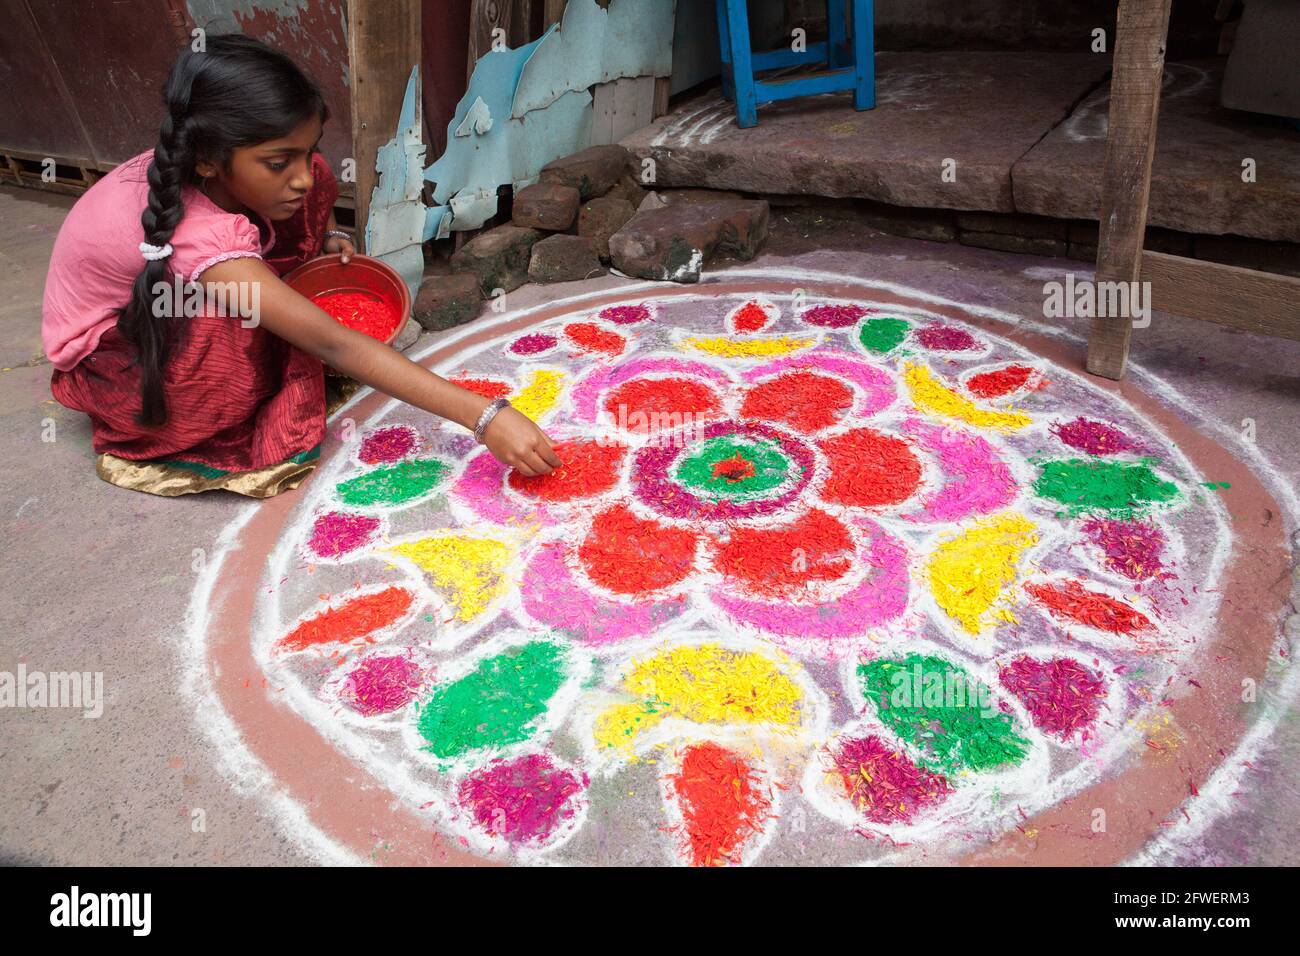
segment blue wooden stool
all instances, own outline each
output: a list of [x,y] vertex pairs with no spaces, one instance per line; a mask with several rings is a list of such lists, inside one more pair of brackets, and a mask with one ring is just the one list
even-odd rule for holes
[[[826,0],[828,40],[808,45],[803,53],[783,48],[762,54],[751,51],[747,0],[716,0],[723,72],[723,94],[728,99],[734,99],[740,128],[756,126],[758,104],[823,93],[853,90],[855,110],[867,110],[875,107],[874,37],[874,0]],[[755,73],[802,64],[825,62],[828,68],[817,73],[767,80],[755,79]],[[849,1],[853,8],[853,31],[850,39],[846,14]]]

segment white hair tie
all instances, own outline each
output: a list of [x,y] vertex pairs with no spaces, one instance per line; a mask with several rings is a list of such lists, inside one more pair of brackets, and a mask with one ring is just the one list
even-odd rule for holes
[[167,243],[161,246],[153,245],[142,241],[139,245],[139,250],[145,259],[149,261],[155,261],[165,259],[172,255],[174,250],[171,244]]

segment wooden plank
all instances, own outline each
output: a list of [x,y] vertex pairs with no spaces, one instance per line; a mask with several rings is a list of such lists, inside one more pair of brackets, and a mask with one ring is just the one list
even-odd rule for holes
[[655,89],[655,79],[652,75],[632,78],[621,78],[614,82],[614,111],[612,119],[611,142],[617,143],[625,137],[650,124],[653,120]]
[[[1139,278],[1147,216],[1151,173],[1171,0],[1121,0],[1116,31],[1107,145],[1104,164],[1096,281],[1132,282]],[[1086,366],[1090,373],[1113,379],[1121,379],[1125,370],[1131,333],[1131,319],[1123,317],[1093,317]]]
[[592,88],[592,113],[591,146],[608,145],[614,142],[613,133],[616,82],[598,84]]
[[1300,278],[1261,272],[1217,263],[1146,251],[1141,258],[1141,281],[1151,283],[1151,305],[1155,309],[1261,334],[1300,340]]
[[[362,244],[357,248],[362,252],[371,196],[378,179],[376,165],[379,148],[394,136],[411,70],[421,61],[421,0],[351,0],[348,4],[348,32],[353,148],[357,176],[355,198],[357,232]],[[417,83],[416,102],[417,122],[420,122],[421,100]]]
[[668,113],[670,102],[672,77],[656,77],[655,82],[655,88],[653,110],[653,118],[658,118]]

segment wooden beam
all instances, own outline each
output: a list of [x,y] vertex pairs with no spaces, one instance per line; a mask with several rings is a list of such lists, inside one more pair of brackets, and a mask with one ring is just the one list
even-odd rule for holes
[[1300,278],[1268,273],[1216,263],[1147,251],[1142,256],[1141,281],[1151,283],[1151,306],[1158,310],[1270,336],[1300,339]]
[[[355,198],[358,250],[364,252],[364,236],[371,196],[378,180],[376,165],[379,148],[394,136],[411,70],[421,61],[421,0],[349,0],[347,11],[353,150],[357,176]],[[417,81],[416,97],[417,123],[422,115],[420,89]]]
[[[1151,175],[1171,0],[1120,0],[1111,85],[1108,138],[1104,164],[1096,281],[1133,282],[1139,279],[1147,217]],[[1113,379],[1120,379],[1125,372],[1131,332],[1131,319],[1120,317],[1094,317],[1088,347],[1087,368],[1090,373]]]

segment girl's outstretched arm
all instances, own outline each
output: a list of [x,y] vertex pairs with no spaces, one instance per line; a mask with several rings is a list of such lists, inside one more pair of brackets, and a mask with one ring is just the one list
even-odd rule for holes
[[[260,287],[258,300],[245,296],[232,301],[259,302],[257,321],[264,328],[343,373],[396,399],[472,429],[490,400],[451,383],[405,357],[401,353],[357,331],[346,328],[284,282],[259,258],[238,258],[213,265],[202,274],[201,283],[257,283]],[[484,443],[496,458],[527,476],[545,475],[562,464],[545,433],[521,412],[509,407],[497,414],[484,433]]]

